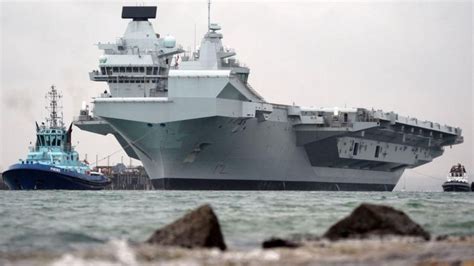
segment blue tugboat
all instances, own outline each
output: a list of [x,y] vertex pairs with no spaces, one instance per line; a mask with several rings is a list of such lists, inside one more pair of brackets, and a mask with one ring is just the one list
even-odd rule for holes
[[20,160],[20,162],[11,166],[3,174],[4,181],[11,190],[39,190],[54,189],[77,190],[101,190],[110,183],[110,179],[97,172],[92,172],[89,165],[79,160],[79,155],[71,144],[72,123],[66,131],[62,117],[58,112],[58,100],[62,97],[53,85],[47,95],[50,104],[47,107],[51,115],[46,119],[46,125],[42,122],[41,126],[36,123],[36,142],[34,146],[31,146],[26,160]]

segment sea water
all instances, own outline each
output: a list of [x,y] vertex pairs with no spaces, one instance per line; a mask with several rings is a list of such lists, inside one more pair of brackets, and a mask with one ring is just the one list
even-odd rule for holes
[[364,202],[389,205],[404,211],[414,220],[434,235],[474,235],[474,193],[412,192],[329,192],[247,191],[51,191],[0,191],[0,256],[20,252],[67,252],[79,249],[90,248],[113,240],[124,239],[136,242],[144,241],[157,229],[175,220],[194,208],[207,203],[212,206],[220,222],[227,245],[232,249],[250,249],[260,246],[262,241],[272,236],[284,237],[296,234],[310,234],[321,235],[333,224],[350,213],[355,207]]

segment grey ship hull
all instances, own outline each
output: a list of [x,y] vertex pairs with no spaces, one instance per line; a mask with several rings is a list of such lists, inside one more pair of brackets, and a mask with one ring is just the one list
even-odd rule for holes
[[[411,168],[430,162],[435,158],[442,155],[444,146],[462,142],[461,130],[429,122],[423,122],[389,113],[360,109],[346,110],[338,114],[323,110],[311,112],[299,107],[262,103],[258,104],[226,99],[215,99],[211,102],[176,97],[171,100],[167,98],[146,99],[134,98],[107,98],[95,100],[95,114],[101,118],[84,117],[76,120],[75,125],[84,130],[102,134],[113,133],[129,156],[142,162],[156,189],[235,190],[338,190],[361,191],[392,191],[406,168]],[[240,113],[238,106],[246,106],[250,104],[254,107],[247,115]],[[268,110],[264,117],[260,114],[262,105]],[[199,110],[195,112],[179,112],[186,109]]]
[[334,132],[306,145],[294,145],[298,138],[297,133],[287,121],[266,121],[262,123],[255,119],[236,119],[220,117],[214,117],[160,124],[150,124],[114,119],[105,120],[131,144],[127,150],[142,161],[156,189],[203,190],[319,190],[374,191],[392,191],[407,165],[336,158],[331,158],[337,151],[337,140],[348,134],[343,130]]

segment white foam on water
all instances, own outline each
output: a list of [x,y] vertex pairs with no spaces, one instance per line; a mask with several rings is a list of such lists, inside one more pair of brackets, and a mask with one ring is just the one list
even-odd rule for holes
[[280,260],[280,254],[277,252],[272,250],[268,250],[257,249],[246,252],[227,252],[221,255],[225,260],[234,261],[246,261],[257,260],[264,261],[268,262],[275,261],[275,262]]
[[134,265],[138,265],[134,251],[133,251],[125,240],[113,240],[109,243],[113,246],[115,246],[116,253],[115,254],[118,260],[123,264],[132,266]]
[[[79,256],[81,255],[76,255],[67,253],[62,256],[57,260],[51,263],[51,266],[61,266],[65,265],[70,266],[88,266],[92,265],[97,266],[135,266],[139,265],[134,252],[125,240],[110,240],[106,245],[104,252],[105,257],[109,258],[94,258],[90,259]],[[108,250],[113,252],[111,254],[107,254]]]

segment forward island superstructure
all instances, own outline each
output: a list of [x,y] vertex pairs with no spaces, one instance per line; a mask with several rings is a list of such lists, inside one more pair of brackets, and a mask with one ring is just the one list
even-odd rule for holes
[[91,80],[106,82],[110,90],[93,99],[93,116],[85,109],[73,124],[84,130],[104,135],[113,134],[129,156],[141,160],[156,189],[217,189],[240,190],[344,190],[391,191],[397,183],[404,170],[428,163],[443,154],[443,147],[463,142],[461,129],[386,112],[361,108],[307,108],[299,106],[268,103],[248,83],[249,69],[235,60],[236,52],[223,47],[219,24],[210,24],[197,52],[187,56],[171,36],[161,37],[155,33],[148,19],[155,18],[156,7],[123,7],[122,18],[132,19],[123,37],[115,43],[98,44],[105,54],[99,58],[99,69],[90,73]]

